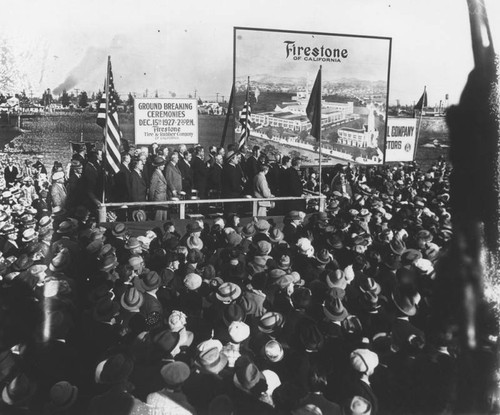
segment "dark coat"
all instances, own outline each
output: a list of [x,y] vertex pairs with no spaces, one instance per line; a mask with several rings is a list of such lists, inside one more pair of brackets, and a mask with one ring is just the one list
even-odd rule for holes
[[204,161],[198,157],[194,156],[191,163],[191,167],[193,172],[193,188],[197,190],[200,198],[204,200],[207,196],[208,169]]
[[[298,171],[294,168],[290,168],[286,170],[285,178],[287,178],[287,183],[288,187],[287,190],[287,194],[283,194],[283,196],[301,196],[303,193],[303,185]],[[306,206],[305,201],[300,200],[296,201],[291,201],[286,204],[288,205],[285,210],[288,212],[293,210],[304,211]]]
[[190,193],[193,186],[193,173],[192,166],[186,162],[184,158],[179,156],[179,160],[177,165],[181,173],[182,177],[182,190],[187,193]]
[[131,172],[129,168],[122,164],[120,166],[120,171],[115,174],[115,197],[117,201],[131,201]]
[[131,201],[137,202],[146,201],[147,188],[146,183],[142,175],[135,170],[131,171]]
[[4,168],[4,175],[6,183],[6,186],[9,187],[13,185],[19,173],[19,171],[17,167],[13,165],[11,170],[8,166]]
[[242,188],[242,176],[241,169],[237,166],[228,163],[223,167],[221,179],[222,189],[222,197],[232,198],[236,198],[241,196]]
[[100,167],[95,165],[91,162],[87,162],[83,169],[82,178],[83,186],[86,192],[85,197],[85,205],[90,209],[95,209],[95,200],[102,201],[102,173]]
[[165,201],[167,198],[167,180],[160,170],[155,170],[152,175],[151,180],[149,191],[149,201]]
[[211,190],[215,191],[216,195],[220,196],[222,189],[222,175],[223,167],[217,163],[214,163],[209,172],[208,187]]

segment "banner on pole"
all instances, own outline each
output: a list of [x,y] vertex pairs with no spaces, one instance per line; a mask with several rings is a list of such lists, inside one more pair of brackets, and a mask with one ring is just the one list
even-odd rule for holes
[[413,161],[416,137],[416,118],[409,118],[389,117],[387,121],[385,156],[385,162],[404,162]]
[[143,98],[134,100],[135,143],[139,145],[148,145],[154,143],[162,145],[193,144],[198,144],[198,108],[196,99],[177,99]]
[[236,27],[234,31],[234,73],[235,95],[234,105],[236,142],[241,133],[243,125],[240,120],[245,100],[248,78],[250,78],[249,104],[252,108],[250,136],[247,140],[248,146],[259,145],[268,153],[302,157],[304,165],[318,165],[319,142],[311,134],[312,125],[306,110],[320,65],[322,65],[322,84],[318,96],[321,117],[320,122],[321,148],[323,165],[333,165],[341,163],[381,164],[384,156],[391,44],[391,38],[260,29]]

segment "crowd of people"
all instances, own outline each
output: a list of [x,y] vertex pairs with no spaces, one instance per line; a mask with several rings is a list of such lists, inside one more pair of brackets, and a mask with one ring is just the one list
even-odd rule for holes
[[[133,236],[123,221],[105,227],[97,223],[92,210],[100,203],[98,188],[102,153],[76,153],[68,168],[55,165],[49,181],[38,181],[42,173],[8,175],[9,165],[5,169],[5,185],[0,206],[0,414],[22,414],[347,414],[445,414],[468,408],[457,392],[461,383],[486,394],[491,385],[459,377],[460,344],[448,327],[436,325],[432,317],[437,261],[447,255],[452,234],[449,186],[450,167],[441,160],[425,173],[415,163],[373,167],[340,166],[321,179],[328,198],[326,211],[306,215],[305,205],[275,205],[285,213],[283,223],[263,218],[243,219],[232,209],[213,221],[188,221],[184,229],[176,228],[161,209],[154,214],[162,225]],[[122,169],[115,177],[116,198],[128,201],[140,189],[141,201],[170,197],[196,190],[199,196],[234,197],[259,190],[255,196],[281,195],[290,190],[290,173],[296,174],[301,188],[318,189],[316,172],[302,179],[299,161],[285,157],[272,163],[254,147],[253,160],[234,152],[211,149],[208,161],[198,146],[191,152],[154,149],[150,156],[124,154],[122,167],[130,169],[132,178]],[[497,338],[480,338],[485,371],[496,368]],[[181,158],[191,165],[192,177],[179,166]],[[233,194],[226,179],[239,183]]]

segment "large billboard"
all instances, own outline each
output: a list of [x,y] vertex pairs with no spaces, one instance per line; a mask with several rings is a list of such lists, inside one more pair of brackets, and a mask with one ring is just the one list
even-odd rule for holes
[[386,141],[385,162],[407,162],[413,160],[415,152],[416,128],[416,118],[409,118],[389,117],[387,122]]
[[342,163],[380,164],[384,162],[384,157],[391,48],[391,38],[273,30],[236,27],[234,31],[234,77],[236,94],[234,102],[235,126],[235,142],[239,142],[243,129],[239,121],[248,92],[249,104],[251,109],[249,146],[259,145],[269,154],[277,153],[302,157],[304,164],[318,165],[319,146],[317,140],[310,135],[311,125],[305,113],[309,97],[319,69],[322,64],[321,144],[323,165]]
[[172,99],[150,98],[134,99],[135,143],[139,145],[148,145],[156,142],[161,145],[198,144],[198,118],[197,103],[196,99]]

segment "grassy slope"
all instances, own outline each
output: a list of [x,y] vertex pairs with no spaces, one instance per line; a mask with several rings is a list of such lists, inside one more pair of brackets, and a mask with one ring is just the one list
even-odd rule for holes
[[[66,162],[71,157],[70,142],[79,142],[83,133],[84,141],[95,141],[100,143],[102,139],[102,129],[95,122],[95,114],[76,113],[71,115],[58,115],[41,117],[30,119],[24,119],[21,126],[24,133],[14,138],[13,130],[0,129],[0,145],[12,140],[8,146],[14,149],[24,158],[34,154],[43,154],[46,166],[51,166],[55,160]],[[204,146],[219,145],[224,123],[224,117],[199,115],[199,142]],[[447,143],[447,131],[443,119],[428,118],[423,120],[420,136],[420,144],[425,144],[436,138],[441,138],[443,143]],[[419,147],[417,159],[426,165],[440,154],[448,155],[446,149],[423,148]],[[130,141],[134,142],[134,128],[133,117],[128,114],[120,114],[120,124],[124,137]],[[230,121],[226,137],[226,144],[233,142],[233,134],[234,124]]]

